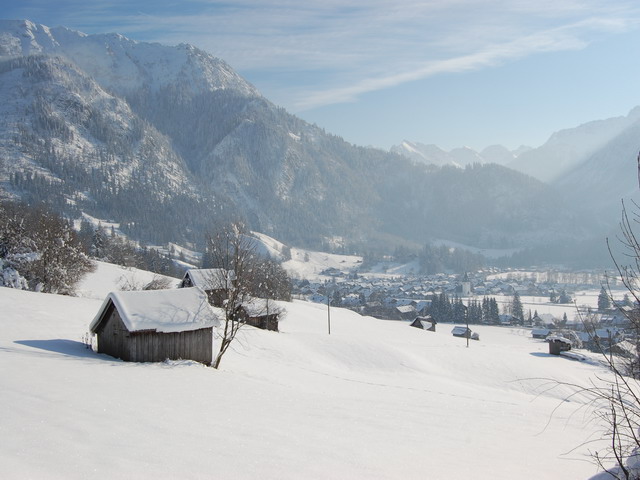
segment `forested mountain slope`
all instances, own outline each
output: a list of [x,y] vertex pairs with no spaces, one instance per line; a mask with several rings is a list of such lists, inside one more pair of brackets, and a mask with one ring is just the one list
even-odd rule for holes
[[431,238],[449,238],[472,244],[493,244],[507,238],[509,244],[526,244],[544,237],[544,233],[571,222],[571,216],[562,211],[547,215],[555,194],[552,189],[526,176],[492,165],[473,165],[464,170],[417,165],[400,156],[374,149],[354,146],[290,114],[267,100],[223,61],[187,44],[173,47],[135,42],[117,34],[86,35],[63,28],[52,29],[26,21],[0,21],[0,194],[14,198],[45,200],[71,217],[84,213],[120,221],[124,232],[144,241],[201,243],[207,231],[230,219],[243,219],[249,227],[294,245],[315,247],[339,244],[353,249],[407,242],[419,245]]

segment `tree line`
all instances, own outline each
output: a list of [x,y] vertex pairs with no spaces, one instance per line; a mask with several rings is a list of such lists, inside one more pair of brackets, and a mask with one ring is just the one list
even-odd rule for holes
[[456,296],[450,298],[447,294],[443,292],[434,297],[428,310],[429,314],[438,323],[444,322],[463,323],[468,322],[470,324],[485,324],[496,325],[500,324],[500,314],[497,302],[494,297],[485,297],[481,300],[471,300],[466,306],[462,301],[462,299]]
[[[105,227],[101,224],[94,225],[83,219],[76,230],[72,222],[65,219],[41,204],[35,206],[14,202],[1,202],[0,207],[0,286],[52,293],[73,294],[76,282],[93,269],[92,259],[129,267],[133,267],[167,276],[182,278],[187,267],[181,261],[180,254],[176,255],[135,243],[115,231],[114,227]],[[254,253],[251,269],[250,282],[246,286],[253,296],[287,301],[291,299],[291,281],[287,273],[277,261]],[[216,266],[213,260],[210,235],[202,266],[206,268]]]

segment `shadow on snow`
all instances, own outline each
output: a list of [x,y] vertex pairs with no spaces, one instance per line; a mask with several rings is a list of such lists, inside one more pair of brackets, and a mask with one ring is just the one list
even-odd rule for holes
[[16,340],[14,343],[38,349],[61,354],[68,356],[84,358],[101,358],[101,356],[96,354],[85,344],[81,342],[65,339],[50,339],[48,340]]

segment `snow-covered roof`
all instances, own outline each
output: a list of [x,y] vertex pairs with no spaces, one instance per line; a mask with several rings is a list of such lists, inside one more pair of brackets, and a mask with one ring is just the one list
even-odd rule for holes
[[538,328],[536,329],[532,329],[532,335],[547,335],[551,333],[551,330],[546,328]]
[[463,335],[471,331],[471,330],[466,327],[462,326],[456,326],[452,329],[451,333],[454,335],[458,335],[462,334]]
[[637,355],[638,349],[635,343],[625,340],[616,344],[616,347],[622,351],[627,355],[630,357],[633,357]]
[[91,332],[95,333],[109,304],[113,303],[117,309],[124,324],[129,331],[153,330],[165,333],[190,331],[214,326],[218,324],[218,317],[214,309],[209,305],[207,296],[203,290],[197,287],[190,288],[143,291],[121,291],[109,293],[90,325]]
[[559,341],[560,342],[566,343],[570,345],[572,345],[573,342],[569,339],[560,335],[552,335],[547,337],[547,342]]
[[397,311],[401,313],[412,313],[416,311],[415,307],[414,307],[411,305],[402,305],[397,307],[396,306]]
[[254,317],[263,316],[269,314],[269,315],[280,314],[282,310],[275,301],[266,299],[258,298],[253,298],[242,302],[242,307],[248,316]]
[[613,328],[604,328],[596,329],[594,333],[596,337],[603,338],[614,337],[618,335],[619,335],[620,331],[616,328],[615,327]]
[[235,279],[235,272],[217,268],[211,269],[190,269],[185,273],[185,277],[189,276],[191,280],[192,286],[203,288],[205,290],[225,289],[230,287],[230,282]]

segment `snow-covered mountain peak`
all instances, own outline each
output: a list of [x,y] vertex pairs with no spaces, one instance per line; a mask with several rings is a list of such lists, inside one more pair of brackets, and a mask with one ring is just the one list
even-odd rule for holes
[[426,145],[421,143],[404,140],[400,145],[392,147],[391,151],[412,159],[414,162],[430,164],[441,166],[449,165],[461,168],[467,165],[479,163],[496,163],[504,165],[516,158],[516,154],[510,151],[506,147],[499,145],[495,145],[488,147],[481,152],[478,152],[472,148],[467,146],[456,148],[448,152],[433,144]]
[[116,33],[89,35],[63,27],[51,28],[28,21],[5,21],[0,21],[0,59],[37,54],[53,55],[64,57],[94,78],[105,88],[125,95],[140,89],[154,91],[179,86],[190,89],[190,95],[222,89],[231,90],[245,96],[260,96],[259,92],[241,77],[225,62],[191,45],[184,44],[174,47],[152,43],[138,42]]
[[0,20],[0,59],[25,55],[40,54],[54,49],[59,46],[48,27],[43,25],[36,24],[28,20]]

